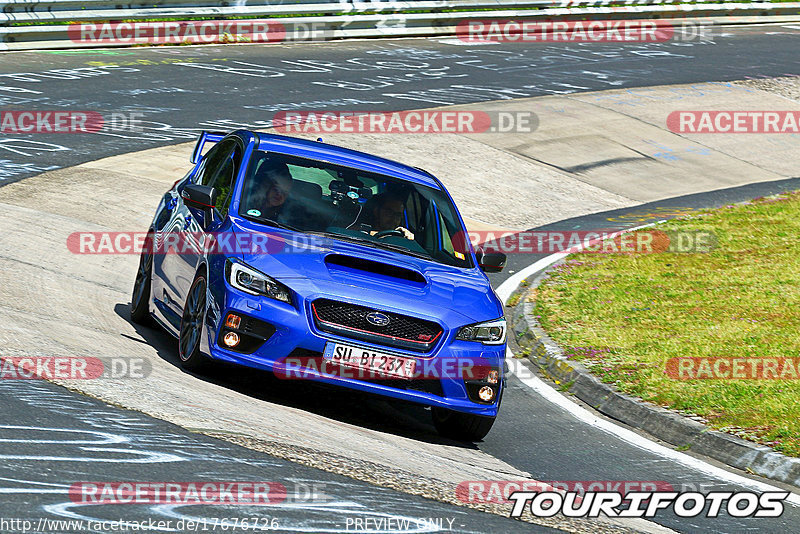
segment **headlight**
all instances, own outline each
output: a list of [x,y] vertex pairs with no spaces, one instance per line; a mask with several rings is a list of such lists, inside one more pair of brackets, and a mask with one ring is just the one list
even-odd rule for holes
[[291,304],[291,292],[286,286],[266,275],[240,262],[229,259],[226,263],[226,277],[229,283],[234,287],[244,292],[254,295],[265,296],[277,300]]
[[506,322],[505,317],[492,321],[465,326],[460,328],[456,336],[458,340],[479,342],[489,345],[499,345],[504,343],[506,338]]

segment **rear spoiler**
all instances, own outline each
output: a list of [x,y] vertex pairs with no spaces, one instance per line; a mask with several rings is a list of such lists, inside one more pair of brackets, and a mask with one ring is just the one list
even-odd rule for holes
[[189,162],[193,164],[199,163],[201,157],[202,151],[206,142],[216,143],[222,140],[228,133],[222,132],[202,131],[199,137]]

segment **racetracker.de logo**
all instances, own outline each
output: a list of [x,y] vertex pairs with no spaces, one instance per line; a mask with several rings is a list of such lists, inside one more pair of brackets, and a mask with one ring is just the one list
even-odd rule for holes
[[356,351],[356,358],[343,359],[335,357],[313,356],[287,357],[279,359],[274,366],[273,372],[276,377],[287,380],[305,380],[320,377],[337,377],[364,381],[407,380],[440,380],[444,379],[474,381],[485,381],[495,384],[500,380],[499,370],[486,359],[479,357],[461,357],[457,358],[443,357],[432,360],[426,359],[402,358],[363,349]]
[[468,43],[485,42],[578,42],[584,43],[631,42],[642,42],[647,43],[672,41],[710,40],[711,36],[708,27],[692,23],[677,24],[662,20],[602,20],[580,21],[533,21],[508,19],[509,20],[466,20],[459,23],[456,28],[457,38]]
[[716,133],[739,134],[800,134],[800,111],[765,111],[743,110],[726,110],[724,111],[672,111],[667,118],[667,126],[670,131],[683,134],[688,133],[711,134]]
[[234,21],[217,20],[211,21],[182,21],[136,22],[77,23],[69,25],[68,36],[73,43],[112,44],[203,44],[225,42],[271,43],[289,41],[320,41],[329,40],[332,35],[332,29],[328,24],[322,23],[290,22],[284,23],[267,20],[254,19]]
[[726,357],[677,357],[667,360],[665,372],[670,378],[678,380],[800,380],[800,358],[768,357],[738,358]]
[[152,365],[149,360],[143,358],[121,357],[52,357],[32,356],[17,357],[1,356],[0,361],[0,380],[84,380],[107,379],[139,379],[147,377],[151,373]]
[[[542,254],[565,253],[631,254],[672,253],[706,253],[716,248],[718,243],[716,236],[711,232],[692,230],[668,231],[654,230],[642,230],[634,232],[595,230],[597,231],[529,231],[516,233],[512,232],[474,231],[467,232],[467,236],[473,247],[481,247],[484,252],[501,252],[507,254]],[[467,250],[467,246],[461,234],[457,234],[452,240],[455,249],[463,252]]]
[[101,130],[104,124],[104,118],[100,113],[93,111],[16,110],[18,111],[0,111],[0,133],[9,134],[50,133],[95,133]]
[[[501,252],[509,254],[597,253],[604,254],[697,253],[708,253],[718,246],[717,236],[711,232],[696,230],[644,230],[633,232],[596,230],[592,231],[551,231],[505,232],[483,231],[458,232],[450,237],[454,250],[463,254],[469,254],[471,249],[480,246],[484,252]],[[297,234],[289,238],[266,232],[153,232],[74,232],[68,236],[66,243],[68,250],[74,254],[100,255],[105,254],[140,254],[144,252],[155,255],[238,254],[270,254],[317,253],[330,245],[321,236]]]
[[310,110],[306,111],[283,111],[276,113],[272,123],[278,133],[295,134],[301,133],[312,134],[352,133],[363,134],[465,134],[488,133],[532,133],[538,126],[538,118],[535,113],[528,111],[452,111],[433,110],[411,111],[339,111]]
[[124,504],[227,505],[245,504],[250,505],[273,505],[283,503],[287,498],[287,488],[283,484],[275,482],[215,482],[209,481],[187,482],[80,482],[72,484],[69,489],[71,502],[86,505]]
[[290,239],[262,232],[187,232],[183,233],[167,232],[74,232],[67,237],[66,246],[74,254],[140,254],[144,252],[156,255],[193,255],[201,253],[210,254],[274,254],[284,252],[305,252],[317,249],[317,242],[321,242],[321,238],[314,236],[296,236]]

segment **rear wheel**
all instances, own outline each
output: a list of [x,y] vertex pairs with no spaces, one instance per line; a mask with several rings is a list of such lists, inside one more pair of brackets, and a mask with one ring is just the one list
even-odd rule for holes
[[482,416],[454,411],[436,407],[432,407],[433,423],[440,435],[461,441],[480,441],[488,434],[495,421],[496,417]]
[[146,236],[144,247],[140,256],[139,264],[131,298],[130,311],[132,321],[138,324],[144,325],[148,325],[152,324],[149,308],[149,304],[151,292],[151,279],[153,262],[152,247],[152,232]]
[[190,370],[198,370],[206,366],[208,362],[207,357],[202,354],[200,350],[206,310],[206,291],[207,287],[206,278],[201,275],[197,275],[190,289],[183,312],[179,337],[179,354],[183,368]]

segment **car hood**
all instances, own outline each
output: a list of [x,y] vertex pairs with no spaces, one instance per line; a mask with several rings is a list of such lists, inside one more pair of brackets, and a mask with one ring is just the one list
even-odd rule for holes
[[321,297],[338,298],[388,310],[435,317],[445,322],[453,320],[469,323],[495,319],[503,315],[503,307],[485,275],[478,268],[468,269],[458,268],[412,256],[330,238],[269,227],[241,219],[234,222],[233,231],[246,239],[258,235],[267,244],[254,253],[244,246],[240,252],[242,261],[288,286],[306,300]]

